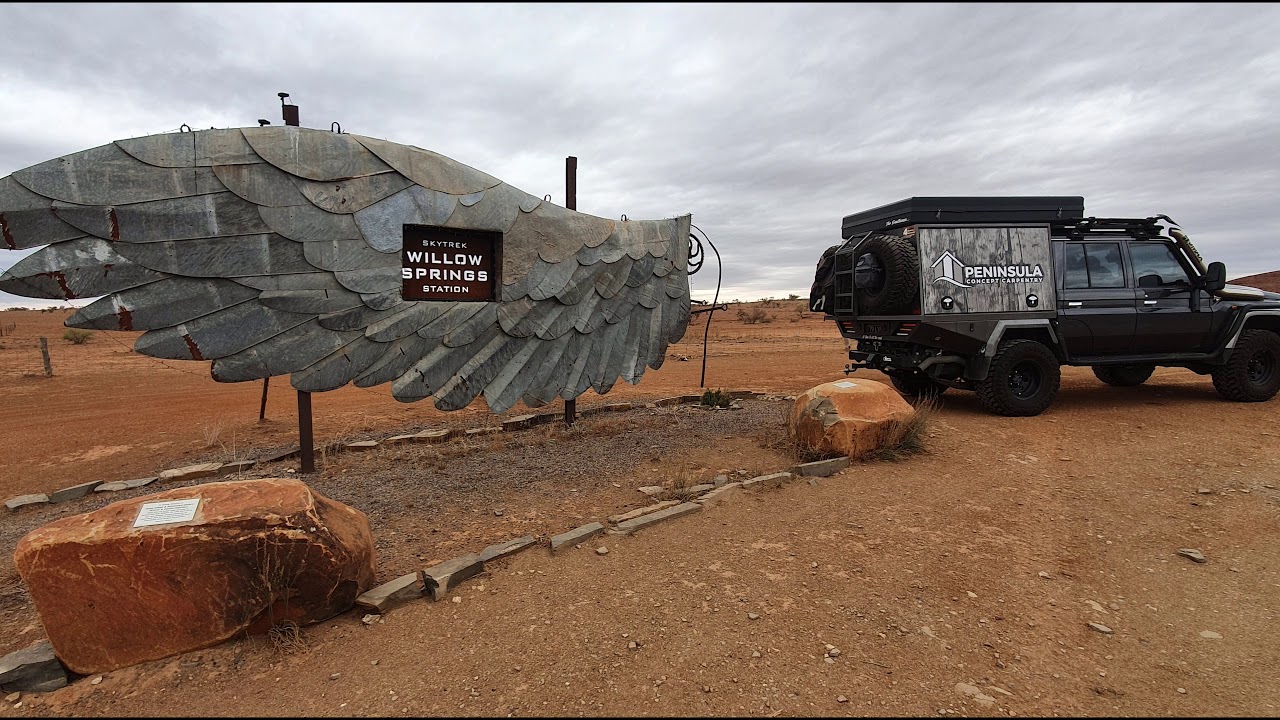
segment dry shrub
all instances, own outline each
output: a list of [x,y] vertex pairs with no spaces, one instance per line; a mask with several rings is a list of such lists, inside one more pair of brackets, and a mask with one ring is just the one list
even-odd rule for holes
[[77,345],[83,344],[93,337],[93,333],[87,330],[72,328],[68,328],[63,335],[63,339]]
[[772,322],[772,318],[762,307],[755,307],[747,309],[741,309],[737,311],[736,315],[739,320],[746,324],[768,323]]
[[708,389],[703,394],[700,401],[701,405],[709,407],[729,408],[732,402],[732,397],[721,389],[712,390]]

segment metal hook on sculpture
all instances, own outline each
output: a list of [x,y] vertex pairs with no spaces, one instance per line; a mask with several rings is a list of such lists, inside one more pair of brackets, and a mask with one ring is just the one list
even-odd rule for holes
[[621,220],[622,222],[626,222],[628,221],[628,217],[624,212],[621,216]]
[[689,233],[690,245],[688,260],[688,275],[695,275],[702,267],[705,257],[705,251],[701,241],[694,233]]
[[336,121],[331,123],[331,132],[335,132],[338,134],[342,134],[341,124]]
[[191,127],[187,124],[183,123],[179,128],[179,132],[192,132]]
[[543,196],[543,201],[547,202],[551,202],[551,194],[547,194]]

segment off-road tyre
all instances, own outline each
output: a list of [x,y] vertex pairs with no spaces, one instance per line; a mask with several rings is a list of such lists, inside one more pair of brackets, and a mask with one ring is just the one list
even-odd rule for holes
[[893,387],[912,401],[936,399],[947,390],[948,386],[933,379],[922,373],[917,373],[902,372],[889,375]]
[[885,315],[907,313],[912,310],[918,291],[918,272],[919,262],[917,249],[909,238],[880,235],[872,235],[858,246],[856,252],[858,257],[869,254],[878,260],[884,274],[884,285],[878,289],[856,288],[856,295],[859,315]]
[[835,285],[834,280],[835,254],[842,245],[833,245],[824,251],[817,265],[809,299],[809,311],[830,314],[834,314],[834,299]]
[[1109,385],[1119,387],[1131,387],[1141,385],[1153,374],[1155,366],[1150,364],[1137,364],[1135,365],[1124,365],[1096,366],[1092,367],[1093,372],[1100,381]]
[[1051,349],[1034,340],[1017,339],[1002,343],[991,361],[987,377],[975,383],[975,391],[982,406],[989,411],[1004,416],[1035,416],[1046,410],[1056,397],[1060,384],[1060,363]]
[[1261,402],[1273,398],[1280,389],[1280,335],[1268,330],[1250,329],[1241,333],[1228,362],[1212,373],[1213,384],[1218,393],[1227,400],[1241,402]]

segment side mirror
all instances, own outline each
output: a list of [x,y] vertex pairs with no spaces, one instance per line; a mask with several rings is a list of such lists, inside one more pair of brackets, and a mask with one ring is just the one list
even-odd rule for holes
[[1221,262],[1213,262],[1208,265],[1207,271],[1204,277],[1204,289],[1209,292],[1212,293],[1222,290],[1225,286],[1226,282],[1226,271],[1225,264]]

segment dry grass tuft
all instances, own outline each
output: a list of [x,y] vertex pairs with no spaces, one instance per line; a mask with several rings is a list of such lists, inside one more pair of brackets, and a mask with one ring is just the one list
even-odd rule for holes
[[613,437],[624,433],[636,427],[634,422],[624,417],[607,417],[609,418],[594,419],[585,426],[585,431],[590,435],[602,437]]
[[307,651],[307,644],[301,628],[291,620],[286,620],[270,628],[268,638],[274,650],[283,654],[292,654]]
[[202,425],[201,431],[205,448],[211,448],[217,446],[225,448],[220,439],[223,424],[221,418],[213,422]]
[[657,500],[677,500],[681,502],[687,502],[701,494],[692,490],[693,486],[699,484],[690,468],[682,465],[665,473],[668,477],[667,481],[663,482],[664,491],[658,496]]
[[796,435],[791,420],[792,404],[780,405],[778,412],[780,427],[767,429],[756,435],[763,447],[774,450],[800,463],[840,457],[839,453],[823,450],[812,445]]
[[914,412],[909,420],[891,423],[887,429],[888,439],[878,449],[863,456],[860,460],[875,461],[899,461],[926,451],[926,443],[929,428],[936,413],[938,405],[937,399],[923,399],[914,404]]

